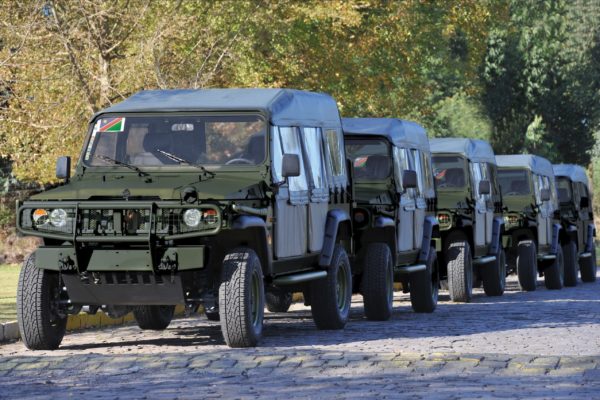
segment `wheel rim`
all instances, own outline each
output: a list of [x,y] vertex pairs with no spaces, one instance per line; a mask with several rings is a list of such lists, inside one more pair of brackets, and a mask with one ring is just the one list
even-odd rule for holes
[[260,323],[260,288],[260,278],[258,275],[257,271],[254,271],[252,275],[251,284],[250,302],[251,320],[252,325],[255,327]]
[[346,275],[346,271],[343,265],[339,265],[336,277],[336,293],[338,310],[342,311],[346,309],[347,303],[346,294],[347,288]]

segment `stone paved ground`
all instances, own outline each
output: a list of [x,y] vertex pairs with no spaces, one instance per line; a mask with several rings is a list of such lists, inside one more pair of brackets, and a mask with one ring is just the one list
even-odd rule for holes
[[351,320],[344,331],[317,331],[306,308],[298,304],[288,314],[267,314],[264,339],[261,347],[252,349],[229,349],[223,344],[218,324],[201,317],[178,320],[165,332],[143,332],[133,326],[68,334],[60,350],[49,352],[26,351],[21,343],[0,345],[0,398],[204,398],[428,398],[568,398],[585,399],[600,398],[600,282],[550,292],[541,286],[533,293],[520,293],[512,277],[504,297],[488,298],[478,289],[471,304],[453,304],[443,295],[435,314],[419,315],[412,312],[407,296],[397,292],[393,319],[386,322],[367,322],[362,316],[361,297],[354,297]]

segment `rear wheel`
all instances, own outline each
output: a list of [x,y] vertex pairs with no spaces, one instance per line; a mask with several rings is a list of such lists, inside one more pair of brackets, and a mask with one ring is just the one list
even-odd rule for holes
[[506,276],[506,257],[504,249],[500,248],[496,256],[496,260],[493,262],[481,267],[481,271],[484,291],[487,296],[501,296],[505,290]]
[[333,254],[326,278],[316,280],[311,282],[310,291],[310,299],[312,316],[315,323],[319,329],[342,329],[348,321],[352,291],[352,280],[350,264],[345,249],[340,245],[336,245]]
[[472,295],[473,275],[472,256],[469,243],[462,234],[456,234],[449,238],[445,254],[445,259],[447,264],[448,286],[450,297],[453,302],[470,302]]
[[574,241],[569,240],[565,245],[562,246],[564,261],[564,286],[572,287],[577,285],[578,264],[578,260],[577,247]]
[[219,290],[219,311],[222,334],[227,344],[231,347],[255,347],[262,337],[264,309],[264,289],[262,269],[257,254],[250,248],[238,248],[227,254],[224,259],[222,269],[222,278]]
[[522,290],[527,291],[536,291],[537,273],[537,252],[535,243],[531,240],[523,240],[518,243],[516,266],[519,283]]
[[265,295],[266,307],[269,312],[287,312],[292,303],[292,293],[281,289],[282,288],[272,287],[266,291]]
[[547,289],[556,290],[562,289],[563,285],[564,271],[564,260],[562,248],[561,246],[558,246],[555,260],[551,265],[544,270],[544,277],[545,285]]
[[60,285],[58,273],[37,268],[35,261],[35,255],[31,254],[25,261],[20,272],[17,291],[17,316],[21,338],[27,348],[34,350],[53,350],[58,348],[66,332],[67,316],[60,311]]
[[592,249],[592,256],[582,259],[580,263],[580,268],[581,278],[583,282],[596,282],[596,277],[597,267],[596,262],[595,245]]
[[175,309],[175,306],[171,305],[143,305],[135,307],[133,314],[136,321],[139,327],[144,330],[163,330],[168,327],[173,317]]
[[420,313],[430,313],[434,311],[437,305],[439,288],[439,272],[436,251],[434,247],[430,247],[429,254],[425,270],[417,272],[411,275],[410,280],[410,297],[413,310]]
[[372,320],[384,321],[389,319],[392,313],[393,303],[393,285],[394,281],[393,262],[391,252],[388,245],[381,243],[372,243],[368,245],[365,256],[362,280],[362,290],[364,301],[364,310],[367,319]]

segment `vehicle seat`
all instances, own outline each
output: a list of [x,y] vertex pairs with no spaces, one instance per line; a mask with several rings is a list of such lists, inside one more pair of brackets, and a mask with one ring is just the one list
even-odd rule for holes
[[366,177],[370,179],[384,179],[389,176],[390,168],[390,157],[383,155],[372,155],[367,158],[365,166]]
[[512,181],[511,186],[510,192],[519,193],[519,194],[523,194],[527,193],[527,183],[521,180],[517,181]]
[[450,168],[446,170],[445,179],[448,186],[453,187],[463,187],[465,184],[464,173],[461,168]]
[[241,157],[254,162],[256,164],[257,164],[263,161],[265,157],[265,134],[258,134],[250,137],[245,151]]

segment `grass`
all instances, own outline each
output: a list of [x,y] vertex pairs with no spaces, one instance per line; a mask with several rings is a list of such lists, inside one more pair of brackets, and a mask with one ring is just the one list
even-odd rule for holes
[[17,286],[20,269],[20,265],[16,264],[2,264],[0,267],[0,323],[16,320],[16,298]]

